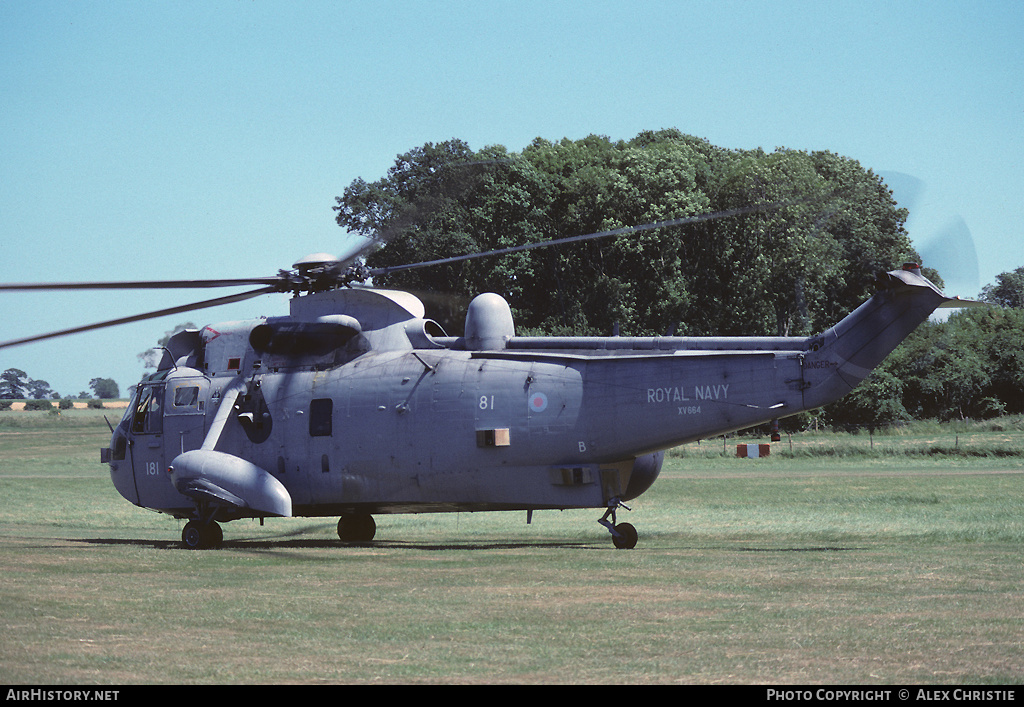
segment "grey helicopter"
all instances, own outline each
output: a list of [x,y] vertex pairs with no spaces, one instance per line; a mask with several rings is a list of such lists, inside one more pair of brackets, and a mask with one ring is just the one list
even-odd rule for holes
[[338,538],[362,544],[376,537],[375,514],[525,511],[529,522],[535,510],[596,509],[616,548],[631,549],[639,542],[636,528],[616,515],[657,481],[668,448],[772,421],[833,402],[849,392],[937,308],[979,304],[944,295],[913,262],[878,277],[876,294],[827,331],[808,337],[593,337],[517,336],[508,301],[496,293],[482,293],[468,305],[463,336],[448,336],[412,293],[361,285],[375,276],[398,270],[727,217],[746,210],[734,210],[390,268],[368,269],[360,251],[345,258],[316,253],[269,277],[247,279],[1,284],[0,290],[32,290],[206,288],[259,284],[257,290],[2,343],[0,348],[282,292],[292,293],[289,315],[219,323],[175,333],[163,348],[156,372],[141,381],[101,455],[117,491],[130,502],[186,521],[180,537],[185,548],[215,548],[224,542],[220,524],[243,518],[338,517]]

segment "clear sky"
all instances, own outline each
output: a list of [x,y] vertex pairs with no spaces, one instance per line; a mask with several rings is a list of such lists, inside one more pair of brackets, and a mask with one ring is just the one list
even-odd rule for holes
[[[901,203],[912,209],[908,230],[927,263],[940,268],[950,293],[973,296],[998,274],[1024,265],[1020,216],[1024,176],[1024,4],[1016,0],[814,2],[474,0],[469,1],[273,2],[265,0],[152,2],[4,0],[0,4],[0,278],[1,282],[242,277],[273,274],[311,252],[343,253],[352,243],[334,222],[333,201],[354,178],[379,179],[399,154],[426,143],[461,137],[474,149],[498,143],[518,152],[535,137],[579,139],[593,133],[626,140],[643,130],[674,127],[725,148],[827,150],[851,157],[889,179]],[[288,313],[283,294],[245,303],[1,350],[0,371],[13,366],[69,395],[86,389],[92,377],[114,378],[124,391],[143,375],[137,355],[182,320],[198,324]],[[229,291],[0,294],[0,341],[213,297]]]

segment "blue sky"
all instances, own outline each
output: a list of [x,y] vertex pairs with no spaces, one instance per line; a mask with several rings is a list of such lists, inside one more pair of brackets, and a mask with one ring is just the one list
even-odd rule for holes
[[[345,252],[351,244],[333,221],[334,200],[354,178],[379,179],[399,154],[424,143],[460,137],[475,148],[498,143],[518,152],[537,136],[553,140],[599,134],[626,140],[643,130],[674,127],[727,148],[830,150],[885,175],[911,213],[908,230],[929,264],[967,272],[945,272],[949,293],[973,296],[998,274],[1024,265],[1019,209],[1024,186],[1024,2],[887,2],[568,1],[222,2],[59,2],[4,0],[0,10],[0,282],[241,277],[276,273],[310,252]],[[136,356],[184,318],[202,324],[288,312],[285,297],[273,297],[0,351],[0,370],[17,367],[68,395],[86,389],[92,377],[113,377],[125,391],[144,371]],[[0,293],[0,340],[11,339],[211,297],[203,292]]]

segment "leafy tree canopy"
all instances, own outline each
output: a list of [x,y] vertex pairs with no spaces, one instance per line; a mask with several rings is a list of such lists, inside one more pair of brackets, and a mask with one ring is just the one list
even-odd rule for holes
[[96,397],[100,399],[111,399],[120,397],[119,387],[114,379],[104,378],[94,378],[90,381],[89,386],[93,391]]
[[1012,271],[999,274],[996,279],[996,283],[984,287],[980,296],[981,300],[1006,307],[1011,307],[1024,309],[1024,265]]
[[14,368],[8,368],[0,376],[0,399],[18,399],[26,397],[25,392],[28,385],[28,381],[27,374],[22,370]]
[[[411,263],[733,209],[772,205],[767,209],[697,224],[630,233],[611,238],[388,274],[375,284],[470,297],[491,290],[510,301],[519,333],[609,334],[617,322],[623,334],[652,335],[674,331],[689,334],[803,335],[828,327],[871,294],[873,277],[908,260],[918,260],[903,226],[907,213],[898,207],[880,177],[851,159],[827,152],[728,150],[675,130],[646,131],[625,142],[598,136],[554,142],[538,138],[517,154],[497,145],[475,151],[460,140],[426,144],[399,156],[385,177],[371,184],[358,178],[335,200],[338,225],[385,245],[367,258],[372,267]],[[461,331],[460,318],[441,322],[452,334]]]
[[59,394],[52,390],[48,382],[44,380],[33,380],[22,370],[14,368],[8,368],[0,376],[0,399],[9,399],[30,398],[40,400],[48,397],[53,398],[58,398]]

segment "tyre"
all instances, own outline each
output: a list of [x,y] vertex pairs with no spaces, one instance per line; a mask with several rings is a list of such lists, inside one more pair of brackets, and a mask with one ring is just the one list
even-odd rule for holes
[[186,523],[181,536],[183,545],[188,549],[204,549],[221,547],[223,539],[223,532],[219,524],[213,521],[205,525],[193,520]]
[[628,523],[621,523],[614,526],[615,531],[618,535],[613,534],[613,543],[616,548],[621,549],[631,549],[636,546],[638,539],[638,534],[634,526]]
[[344,516],[339,519],[337,532],[340,539],[346,542],[371,542],[375,535],[376,525],[371,515],[365,515],[360,515]]

